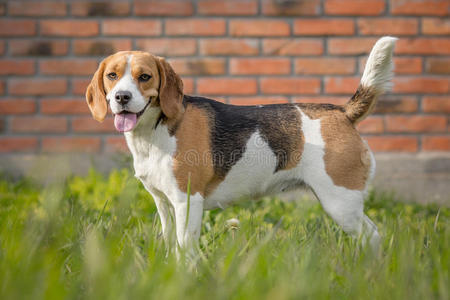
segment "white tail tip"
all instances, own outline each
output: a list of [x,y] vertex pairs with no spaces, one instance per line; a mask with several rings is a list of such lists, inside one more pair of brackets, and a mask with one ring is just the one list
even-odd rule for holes
[[397,38],[388,36],[386,36],[379,39],[374,46],[371,51],[365,67],[361,81],[361,85],[366,88],[371,88],[376,92],[381,94],[389,90],[391,86],[390,81],[393,76],[392,72],[393,70],[392,55]]

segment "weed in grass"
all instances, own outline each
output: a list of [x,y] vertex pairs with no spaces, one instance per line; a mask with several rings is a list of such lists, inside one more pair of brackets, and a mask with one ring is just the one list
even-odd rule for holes
[[[258,201],[247,201],[226,209],[204,212],[199,258],[195,274],[179,264],[173,254],[167,257],[154,204],[150,196],[127,170],[114,171],[106,177],[94,171],[83,177],[73,177],[61,186],[42,187],[25,180],[14,182],[6,179],[0,180],[0,294],[2,299],[141,299],[145,298],[170,299],[290,299],[306,298],[319,299],[449,299],[449,208],[397,203],[392,195],[370,193],[366,204],[366,213],[378,225],[383,238],[381,255],[376,259],[356,241],[348,237],[323,211],[317,202],[304,199],[293,202],[265,198]],[[231,230],[227,227],[227,219],[239,219],[239,227]]]

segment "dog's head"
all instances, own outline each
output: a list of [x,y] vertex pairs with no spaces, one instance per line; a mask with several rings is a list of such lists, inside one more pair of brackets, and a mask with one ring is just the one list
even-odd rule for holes
[[168,119],[176,119],[182,114],[183,110],[182,100],[183,96],[183,84],[180,78],[163,58],[154,56],[148,53],[139,51],[122,51],[108,57],[102,61],[86,91],[86,99],[94,119],[101,122],[106,117],[108,102],[115,117],[114,122],[117,130],[123,132],[133,130],[141,117],[149,106],[158,106]]

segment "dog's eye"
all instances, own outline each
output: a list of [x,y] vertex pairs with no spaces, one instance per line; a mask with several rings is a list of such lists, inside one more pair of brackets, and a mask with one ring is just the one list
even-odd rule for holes
[[151,75],[147,74],[144,74],[140,75],[138,79],[140,80],[138,81],[144,82],[148,81],[151,77]]
[[107,77],[111,80],[116,80],[117,78],[117,74],[114,72],[110,72],[112,73],[107,74]]

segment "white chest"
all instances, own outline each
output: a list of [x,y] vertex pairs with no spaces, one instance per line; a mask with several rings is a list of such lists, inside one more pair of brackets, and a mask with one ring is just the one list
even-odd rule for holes
[[136,130],[125,135],[128,146],[133,156],[133,162],[135,171],[135,175],[143,183],[147,190],[154,189],[162,192],[170,197],[176,187],[176,180],[173,174],[173,155],[176,149],[176,142],[175,138],[170,136],[168,132],[167,127],[163,125],[159,125],[155,130],[148,130],[147,133],[142,130]]

